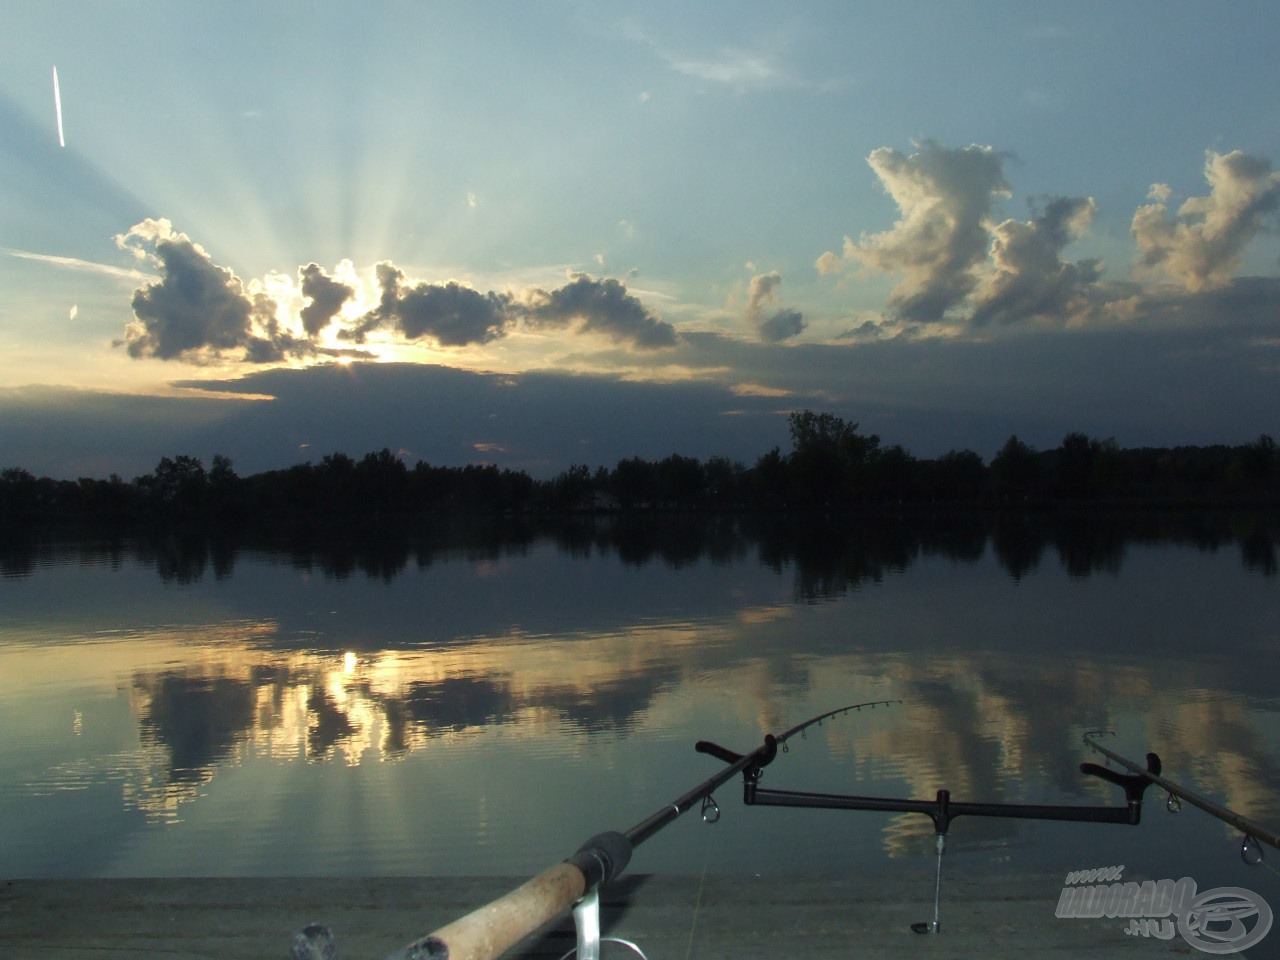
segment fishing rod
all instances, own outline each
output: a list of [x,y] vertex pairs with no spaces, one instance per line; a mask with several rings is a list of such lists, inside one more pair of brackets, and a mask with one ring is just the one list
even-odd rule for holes
[[1168,793],[1167,809],[1176,813],[1180,808],[1179,800],[1185,800],[1219,820],[1244,833],[1240,856],[1248,864],[1253,865],[1263,860],[1263,854],[1257,843],[1265,843],[1273,848],[1280,849],[1280,835],[1162,776],[1162,766],[1159,756],[1154,753],[1147,753],[1147,768],[1143,768],[1136,763],[1099,744],[1096,738],[1115,734],[1111,731],[1093,730],[1083,734],[1083,742],[1092,749]]
[[[578,936],[577,960],[599,960],[599,888],[623,873],[634,849],[700,802],[704,820],[714,823],[720,817],[712,793],[739,773],[751,782],[758,781],[761,770],[775,759],[781,744],[832,717],[900,702],[892,699],[849,704],[806,720],[777,736],[766,735],[763,744],[747,754],[731,754],[724,768],[625,831],[607,831],[590,838],[570,858],[547,869],[501,897],[390,954],[385,960],[493,960],[544,924],[572,909]],[[292,946],[294,960],[327,960],[337,954],[331,930],[316,923],[295,934]],[[730,753],[722,748],[704,749],[705,742],[697,744],[698,751],[718,756]]]

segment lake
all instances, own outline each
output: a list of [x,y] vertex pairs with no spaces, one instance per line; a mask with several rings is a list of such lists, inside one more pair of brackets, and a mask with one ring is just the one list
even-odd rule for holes
[[[1079,772],[1085,730],[1110,729],[1109,747],[1135,759],[1157,750],[1170,777],[1272,827],[1280,826],[1280,586],[1275,519],[1153,517],[789,521],[747,518],[509,522],[408,531],[329,531],[311,538],[7,536],[0,569],[0,873],[22,877],[530,874],[566,856],[596,831],[628,828],[717,771],[719,762],[692,749],[703,738],[742,752],[811,715],[857,701],[902,701],[831,720],[795,739],[766,771],[762,786],[930,799],[943,787],[957,800],[1121,805],[1121,791]],[[694,810],[638,849],[631,870],[684,873],[885,875],[933,870],[933,824],[920,814],[746,808],[737,781],[716,791],[722,821],[707,827]],[[1239,835],[1191,807],[1174,817],[1153,789],[1140,827],[960,818],[951,825],[947,861],[993,870],[1073,870],[1127,863],[1133,871],[1253,887],[1280,904],[1276,873],[1239,862]]]

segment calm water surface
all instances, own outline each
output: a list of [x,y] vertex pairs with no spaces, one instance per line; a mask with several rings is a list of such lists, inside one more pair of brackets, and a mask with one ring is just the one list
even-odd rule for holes
[[[1079,775],[1082,731],[1104,726],[1127,756],[1159,751],[1167,774],[1262,822],[1280,827],[1280,591],[1274,539],[1249,524],[1186,529],[989,529],[981,523],[936,530],[820,527],[807,533],[724,522],[665,530],[613,525],[304,545],[223,543],[200,539],[24,541],[3,550],[0,586],[0,874],[14,876],[364,875],[529,874],[565,856],[599,829],[625,829],[716,771],[717,762],[692,750],[698,738],[745,750],[807,716],[854,701],[899,698],[903,703],[823,724],[766,770],[767,786],[929,798],[944,786],[959,800],[1120,803],[1119,790]],[[641,871],[882,874],[932,870],[933,825],[920,815],[745,808],[736,782],[717,792],[725,817],[713,828],[688,815],[638,850],[633,868]],[[1239,864],[1239,837],[1193,809],[1174,818],[1152,792],[1141,828],[959,818],[951,827],[948,858],[987,869],[1066,871],[1122,863],[1147,873],[1250,886],[1280,902],[1277,874]]]

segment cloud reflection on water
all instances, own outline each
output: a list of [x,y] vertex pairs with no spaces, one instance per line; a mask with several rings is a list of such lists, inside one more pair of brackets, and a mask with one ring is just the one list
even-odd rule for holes
[[[1103,558],[1104,577],[1081,581],[1065,558],[1059,575],[1033,563],[1012,576],[988,534],[956,529],[913,542],[881,534],[752,541],[719,535],[718,543],[758,543],[759,564],[735,545],[730,563],[700,558],[646,568],[577,532],[568,552],[521,540],[514,548],[454,545],[389,577],[314,580],[304,554],[236,553],[225,578],[184,580],[173,595],[152,547],[122,549],[113,564],[79,571],[81,585],[100,577],[120,611],[92,591],[42,607],[41,590],[67,570],[56,564],[9,582],[20,619],[0,622],[0,712],[8,730],[38,729],[46,712],[78,712],[74,737],[100,737],[111,749],[73,751],[65,732],[15,747],[23,756],[22,795],[40,797],[118,783],[124,807],[154,824],[179,824],[196,808],[218,807],[227,777],[284,778],[287,765],[450,769],[484,756],[495,737],[523,745],[502,780],[527,784],[601,743],[622,742],[629,757],[670,738],[686,745],[705,735],[740,750],[812,713],[855,700],[902,697],[892,715],[830,724],[771,774],[779,786],[930,798],[941,786],[972,800],[1116,802],[1113,788],[1079,776],[1080,732],[1095,726],[1121,729],[1128,751],[1159,750],[1170,770],[1262,823],[1280,821],[1274,678],[1256,665],[1274,646],[1275,599],[1249,570],[1223,556],[1080,532],[1070,556]],[[894,858],[927,852],[932,833],[925,817],[901,815],[874,822],[878,846]],[[963,843],[1006,843],[1018,828],[1005,822],[973,820],[957,831]],[[452,595],[466,614],[424,633],[423,609],[441,617]],[[1196,591],[1223,608],[1198,623],[1189,615]],[[1231,639],[1229,655],[1204,644],[1211,627]],[[604,569],[617,594],[606,597],[592,576]],[[691,776],[706,775],[705,763],[683,753]],[[501,797],[489,797],[486,816],[498,822]],[[181,603],[151,612],[146,603],[165,597]],[[1208,538],[1216,552],[1234,541],[1224,535]],[[94,708],[124,696],[127,709]],[[103,621],[135,617],[130,630]],[[541,593],[551,615],[529,605]],[[674,593],[692,577],[697,589]]]

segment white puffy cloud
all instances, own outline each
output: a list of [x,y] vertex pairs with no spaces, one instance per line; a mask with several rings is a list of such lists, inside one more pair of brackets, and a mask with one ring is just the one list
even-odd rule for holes
[[1273,172],[1269,161],[1237,151],[1225,154],[1208,151],[1204,171],[1211,192],[1206,196],[1189,197],[1171,220],[1167,211],[1172,192],[1166,184],[1154,184],[1148,197],[1154,202],[1139,208],[1133,218],[1131,230],[1138,247],[1140,265],[1158,270],[1193,293],[1227,284],[1240,263],[1246,246],[1262,229],[1265,221],[1280,205],[1280,173]]
[[1063,249],[1086,232],[1097,207],[1091,198],[1059,198],[1048,201],[1043,212],[1029,221],[1007,220],[991,227],[992,239],[989,253],[994,271],[984,278],[975,293],[970,322],[975,325],[991,323],[1008,324],[1040,318],[1066,322],[1087,319],[1095,309],[1091,291],[1100,278],[1101,268],[1095,259],[1068,264],[1061,256]]
[[[880,147],[867,160],[900,210],[897,222],[888,230],[845,239],[842,252],[824,252],[815,265],[826,275],[853,268],[900,275],[884,310],[886,321],[915,336],[929,329],[954,335],[968,328],[1034,323],[1051,326],[1076,326],[1087,323],[1177,323],[1182,316],[1204,317],[1203,303],[1191,311],[1150,284],[1103,280],[1103,264],[1095,259],[1067,260],[1064,251],[1086,235],[1096,213],[1096,203],[1088,197],[1045,198],[1029,220],[997,218],[996,202],[1010,192],[1002,169],[1003,155],[988,147],[948,148],[927,140],[911,155]],[[1280,177],[1266,159],[1238,152],[1206,154],[1207,195],[1188,198],[1170,215],[1171,189],[1162,183],[1151,187],[1150,203],[1139,208],[1131,221],[1141,275],[1167,277],[1183,288],[1183,296],[1240,284],[1237,274],[1248,246],[1280,208]]]
[[872,151],[867,161],[899,208],[899,219],[889,231],[864,235],[857,243],[846,236],[842,254],[827,251],[818,259],[817,268],[825,274],[853,265],[904,275],[888,300],[889,311],[902,321],[913,323],[935,323],[946,319],[948,312],[961,305],[977,283],[977,268],[986,261],[989,243],[988,222],[995,199],[1010,192],[1002,171],[1002,155],[990,147],[975,145],[959,149],[947,148],[933,141],[924,141],[911,156],[886,147]]
[[[841,251],[822,254],[816,266],[825,274],[854,270],[895,274],[896,284],[880,311],[860,305],[848,315],[851,329],[837,339],[850,344],[895,338],[946,337],[1030,324],[1042,327],[1133,324],[1169,326],[1204,321],[1217,306],[1268,302],[1275,279],[1261,278],[1263,300],[1236,275],[1251,243],[1280,211],[1280,176],[1265,159],[1238,152],[1206,154],[1207,193],[1172,207],[1172,190],[1158,183],[1131,221],[1142,282],[1105,280],[1100,260],[1068,258],[1068,249],[1085,238],[1098,211],[1092,197],[1047,197],[1033,204],[1028,219],[1002,216],[998,203],[1011,192],[1003,169],[1006,155],[986,146],[951,148],[925,140],[910,154],[884,147],[870,152],[868,163],[899,211],[890,228],[845,239]],[[334,338],[360,344],[374,334],[390,342],[429,342],[445,347],[478,348],[520,331],[567,337],[594,334],[618,345],[616,353],[597,352],[620,370],[635,362],[634,353],[669,350],[685,338],[621,280],[578,273],[556,288],[518,284],[489,292],[454,281],[416,280],[388,260],[376,265],[372,284],[345,261],[331,274],[314,262],[298,268],[296,287],[283,273],[245,282],[165,219],[147,219],[116,239],[157,276],[146,276],[133,295],[134,318],[121,342],[132,356],[197,362],[232,356],[257,364],[334,353]],[[807,329],[809,313],[781,302],[782,274],[752,265],[744,318],[763,345],[790,341]],[[1191,299],[1217,290],[1234,295],[1215,298]],[[1152,276],[1176,281],[1153,285]]]

